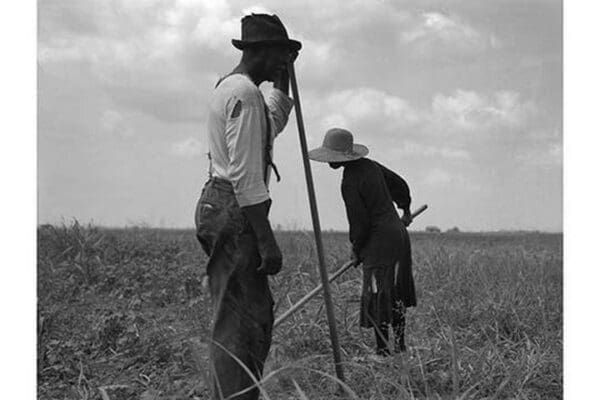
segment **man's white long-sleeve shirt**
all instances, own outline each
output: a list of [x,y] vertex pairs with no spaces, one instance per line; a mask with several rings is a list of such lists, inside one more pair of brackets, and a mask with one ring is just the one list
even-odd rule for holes
[[[294,102],[280,90],[273,88],[266,100],[259,89],[245,74],[232,74],[221,81],[213,93],[209,109],[207,128],[207,140],[209,148],[211,175],[231,182],[240,208],[261,203],[269,199],[268,185],[270,168],[266,168],[265,152],[267,143],[272,144],[273,140],[284,129]],[[265,168],[268,174],[265,180]],[[265,103],[268,110],[268,114],[265,109]],[[268,124],[266,118],[270,118]]]

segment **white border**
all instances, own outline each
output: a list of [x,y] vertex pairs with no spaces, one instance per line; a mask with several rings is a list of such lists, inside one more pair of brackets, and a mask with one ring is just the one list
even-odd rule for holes
[[[4,262],[1,268],[0,286],[2,325],[0,340],[2,358],[0,374],[5,377],[1,393],[7,398],[36,398],[36,352],[35,229],[37,224],[36,151],[36,8],[33,2],[12,2],[2,8],[0,24],[3,57],[1,78],[2,98],[2,187],[2,238]],[[593,2],[570,3],[565,8],[565,98],[564,105],[565,127],[564,131],[565,177],[564,225],[565,237],[565,399],[588,398],[596,392],[599,329],[597,313],[600,261],[597,253],[600,199],[597,191],[600,151],[598,137],[600,133],[598,103],[600,64],[598,57],[598,5]]]
[[2,128],[1,161],[2,181],[2,222],[1,237],[3,262],[0,268],[0,302],[1,306],[0,353],[2,357],[0,373],[2,378],[2,398],[36,399],[36,362],[37,358],[36,335],[36,238],[37,212],[36,169],[36,78],[37,18],[35,1],[3,3],[0,13],[0,39],[2,56],[1,81],[0,86],[2,93],[1,113]]
[[600,198],[598,187],[599,158],[600,112],[597,98],[600,88],[599,82],[600,66],[598,54],[599,23],[598,4],[593,2],[570,2],[565,5],[564,20],[564,80],[565,84],[564,99],[564,152],[565,156],[564,181],[564,230],[565,234],[564,295],[564,360],[565,398],[570,399],[592,398],[597,391],[599,348],[598,298],[600,270],[598,234]]

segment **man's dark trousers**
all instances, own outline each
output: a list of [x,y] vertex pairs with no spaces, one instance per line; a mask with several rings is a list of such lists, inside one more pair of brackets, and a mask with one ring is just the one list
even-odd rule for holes
[[[256,273],[261,261],[258,250],[256,236],[238,204],[230,183],[213,177],[205,186],[197,206],[195,218],[198,239],[209,257],[207,268],[213,311],[213,321],[210,348],[211,373],[214,398],[226,398],[255,384],[253,378],[245,371],[240,362],[250,371],[256,380],[260,380],[264,365],[271,343],[271,335],[273,323],[273,302],[267,276]],[[259,390],[255,388],[233,398],[248,400],[258,398]]]

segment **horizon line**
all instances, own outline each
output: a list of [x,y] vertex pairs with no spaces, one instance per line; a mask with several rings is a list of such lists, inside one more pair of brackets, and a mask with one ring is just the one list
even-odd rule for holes
[[[153,225],[142,223],[127,225],[105,225],[92,223],[94,221],[82,223],[75,219],[70,224],[62,223],[38,223],[37,226],[38,229],[43,226],[64,227],[69,227],[76,223],[80,225],[85,226],[103,229],[125,230],[132,229],[172,230],[194,230],[194,226],[170,227]],[[434,234],[441,233],[533,233],[556,234],[564,234],[564,230],[555,230],[534,228],[526,229],[522,228],[510,229],[504,228],[489,230],[462,230],[458,227],[458,231],[453,231],[454,228],[442,229],[434,225],[428,225],[439,229],[439,232],[427,232],[427,227],[417,230],[410,230],[414,233],[430,233]],[[312,229],[300,228],[278,228],[276,223],[272,230],[275,232],[301,232],[312,231]],[[331,228],[322,229],[320,231],[330,233],[348,233],[348,230],[344,230]]]

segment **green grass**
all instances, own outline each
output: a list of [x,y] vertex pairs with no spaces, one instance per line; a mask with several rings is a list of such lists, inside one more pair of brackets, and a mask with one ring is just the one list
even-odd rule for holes
[[[365,399],[440,398],[562,399],[562,234],[436,234],[412,233],[412,244],[419,307],[409,309],[407,336],[410,353],[379,363],[369,360],[374,344],[373,332],[359,329],[360,270],[353,268],[331,285],[346,377],[350,397]],[[38,397],[42,399],[178,399],[208,399],[206,379],[210,300],[201,292],[200,277],[205,258],[191,231],[141,229],[109,230],[75,224],[65,227],[42,226],[38,231]],[[338,396],[322,299],[318,297],[276,329],[261,388],[270,399],[329,399]],[[271,281],[278,315],[320,282],[312,234],[297,232],[276,233],[284,255],[285,269]],[[332,272],[348,260],[349,250],[346,233],[324,233],[328,267]]]

